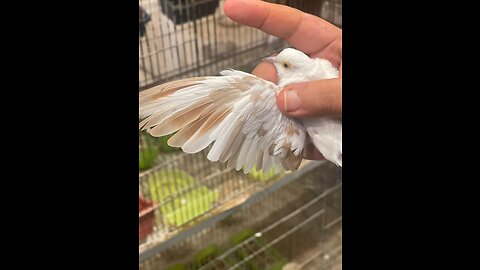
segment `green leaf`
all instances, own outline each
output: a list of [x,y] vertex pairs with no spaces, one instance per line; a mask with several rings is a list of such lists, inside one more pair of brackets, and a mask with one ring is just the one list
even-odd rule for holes
[[151,195],[152,200],[158,203],[162,200],[170,196],[174,195],[178,192],[190,186],[194,185],[196,181],[192,176],[185,172],[181,170],[175,169],[166,169],[164,170],[156,171],[148,177],[148,182],[149,188]]
[[273,168],[271,169],[266,173],[263,172],[263,170],[256,170],[256,169],[255,165],[252,170],[248,174],[257,180],[263,181],[267,181],[277,175],[277,174]]
[[161,206],[162,213],[167,219],[169,223],[174,225],[178,227],[203,214],[212,208],[214,203],[218,200],[219,195],[218,191],[212,191],[202,185],[188,192],[176,197],[171,201]]
[[153,165],[158,153],[157,149],[154,147],[146,147],[144,148],[140,148],[139,151],[139,169],[141,170],[145,170],[151,168]]
[[195,266],[198,268],[204,265],[220,254],[220,250],[218,246],[214,244],[212,244],[202,249],[195,255]]

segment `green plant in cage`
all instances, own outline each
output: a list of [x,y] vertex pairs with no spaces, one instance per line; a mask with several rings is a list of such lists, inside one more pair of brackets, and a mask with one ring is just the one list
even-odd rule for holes
[[192,176],[186,172],[178,169],[166,169],[152,173],[147,180],[152,200],[160,204],[160,209],[162,214],[169,224],[180,226],[203,214],[212,208],[214,203],[218,200],[219,196],[218,190],[213,191],[202,185],[198,185],[196,180]]
[[218,191],[213,191],[204,186],[199,186],[187,192],[179,194],[173,197],[170,201],[165,203],[160,207],[163,215],[167,219],[169,223],[178,227],[188,222],[210,210],[218,199],[219,195]]
[[166,153],[175,152],[180,150],[180,148],[178,148],[172,147],[168,145],[168,141],[171,137],[175,135],[175,133],[172,134],[160,137],[158,137],[159,144],[159,148],[161,152]]
[[150,192],[152,200],[158,203],[160,203],[161,200],[176,194],[182,190],[194,185],[195,185],[196,181],[191,175],[184,171],[177,169],[164,169],[153,173],[148,176],[148,185]]
[[[229,269],[239,261],[231,255],[227,255],[226,258],[220,259],[218,258],[213,261],[208,267],[203,267],[207,270],[225,270]],[[242,270],[250,270],[244,265],[239,266],[241,267],[239,267],[235,269]]]
[[152,139],[145,131],[141,131],[139,135],[140,144],[139,147],[139,169],[140,171],[150,169],[153,165],[159,153],[158,154],[158,149],[154,144]]
[[[196,253],[194,258],[193,265],[194,269],[198,269],[201,268],[205,270],[225,270],[229,269],[240,261],[233,253],[229,254],[222,258],[219,256],[224,252],[216,244],[212,244],[202,249]],[[250,270],[247,265],[242,264],[235,269],[242,270]]]
[[249,175],[255,179],[263,182],[271,179],[277,175],[277,172],[272,168],[267,172],[266,173],[261,170],[257,170],[255,166],[254,166],[252,170],[249,173]]
[[180,148],[175,148],[168,145],[168,140],[175,134],[172,134],[156,138],[148,135],[145,131],[141,131],[139,135],[140,136],[139,159],[139,167],[140,171],[150,169],[155,163],[156,158],[162,153],[169,153],[179,151]]
[[169,270],[188,270],[186,266],[183,264],[179,264],[172,266],[166,269]]
[[194,259],[194,263],[195,269],[197,269],[205,265],[215,259],[220,253],[220,249],[217,245],[213,244],[210,245],[202,249],[196,253]]
[[[246,263],[249,269],[256,270],[281,270],[286,263],[287,263],[287,259],[280,254],[277,250],[272,247],[269,247],[255,256]],[[231,242],[234,246],[241,243],[243,244],[237,249],[236,254],[240,260],[244,260],[250,255],[264,247],[268,244],[261,236],[253,238],[253,239],[246,242],[249,238],[255,235],[254,231],[251,229],[245,229],[232,237]]]
[[232,245],[234,246],[244,241],[250,237],[254,235],[254,231],[251,229],[245,229],[232,236],[231,241]]
[[158,150],[154,147],[141,147],[139,150],[139,169],[141,170],[145,170],[150,169],[153,165],[157,156],[158,156]]

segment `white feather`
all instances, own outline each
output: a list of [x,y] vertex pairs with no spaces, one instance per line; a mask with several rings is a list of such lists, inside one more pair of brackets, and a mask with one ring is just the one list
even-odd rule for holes
[[192,153],[190,154],[196,153],[204,149],[210,145],[213,141],[213,139],[209,136],[212,131],[211,130],[201,136],[200,135],[198,130],[182,147],[182,150],[187,153]]
[[244,173],[248,173],[253,167],[254,166],[257,159],[258,148],[259,138],[256,136],[254,136],[251,141],[251,143],[248,150],[244,164]]
[[252,142],[252,138],[246,138],[241,148],[240,153],[237,159],[236,168],[237,171],[241,169],[245,163],[246,156],[250,146]]
[[237,134],[233,134],[236,125],[240,124],[238,114],[234,119],[234,114],[231,114],[223,121],[221,126],[215,130],[215,134],[212,133],[211,137],[216,138],[216,140],[212,148],[208,154],[207,158],[212,161],[218,161],[225,150],[225,148],[229,147],[228,143],[233,141]]

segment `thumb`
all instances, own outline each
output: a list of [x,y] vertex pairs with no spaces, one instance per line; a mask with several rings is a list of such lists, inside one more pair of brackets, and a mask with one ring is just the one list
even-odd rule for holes
[[335,78],[288,85],[277,95],[277,105],[280,111],[285,114],[294,117],[330,116],[331,117],[341,117],[342,111],[342,83],[341,78]]

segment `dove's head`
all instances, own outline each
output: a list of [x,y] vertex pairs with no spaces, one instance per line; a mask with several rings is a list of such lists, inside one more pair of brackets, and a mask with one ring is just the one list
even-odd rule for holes
[[277,56],[269,57],[265,58],[264,61],[274,64],[278,74],[280,86],[290,83],[297,82],[301,82],[306,75],[312,72],[312,59],[301,51],[291,48],[286,48],[280,52]]

